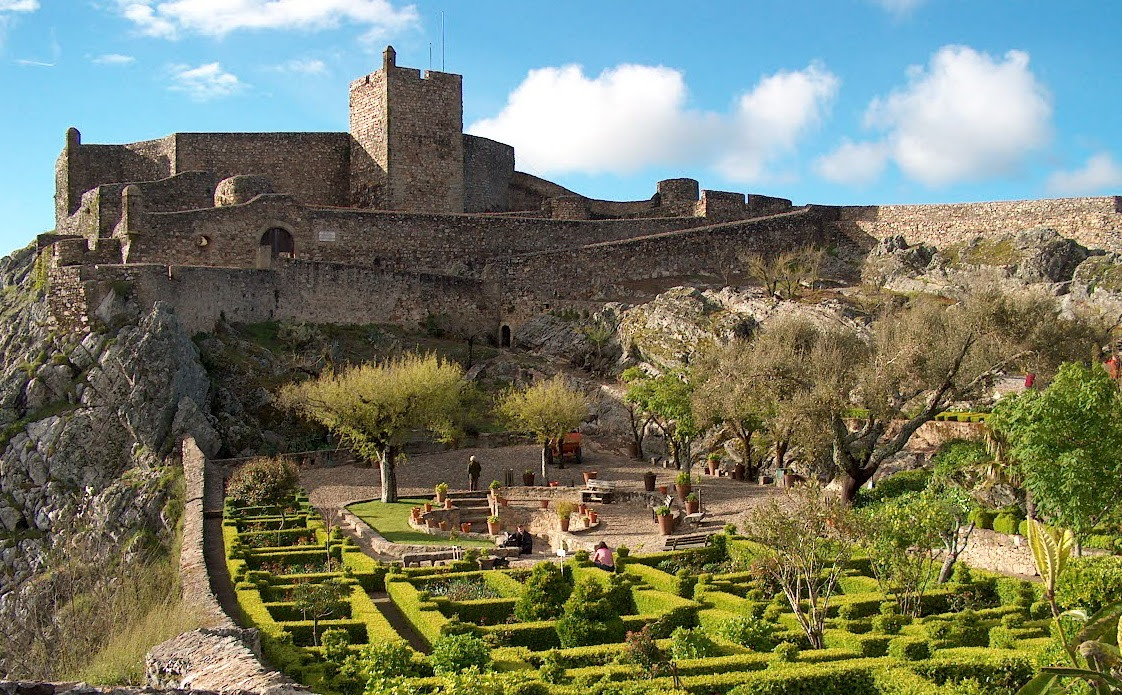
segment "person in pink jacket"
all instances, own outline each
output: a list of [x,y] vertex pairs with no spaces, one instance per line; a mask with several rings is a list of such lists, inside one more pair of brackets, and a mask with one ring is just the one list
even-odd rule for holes
[[592,561],[595,566],[610,572],[614,571],[614,563],[613,554],[604,541],[600,541],[596,548],[592,557]]

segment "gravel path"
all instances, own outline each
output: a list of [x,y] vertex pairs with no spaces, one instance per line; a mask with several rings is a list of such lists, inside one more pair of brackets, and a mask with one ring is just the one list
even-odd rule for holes
[[[475,455],[483,467],[480,484],[484,489],[492,479],[503,480],[505,469],[513,469],[518,482],[523,470],[540,470],[540,448],[523,445],[488,449],[461,449],[436,453],[412,455],[398,467],[399,495],[404,496],[430,496],[436,483],[448,482],[452,489],[466,488],[468,456]],[[377,468],[349,466],[303,469],[300,479],[313,505],[328,513],[353,501],[376,498],[381,494]],[[703,530],[719,530],[728,522],[741,526],[744,514],[761,502],[784,494],[776,488],[702,475],[700,486],[695,483],[707,515]],[[602,447],[585,436],[583,464],[577,466],[570,464],[564,469],[551,469],[552,477],[565,485],[583,486],[582,471],[597,470],[599,480],[615,481],[621,490],[642,491],[642,473],[654,469],[660,484],[672,482],[676,471],[650,468],[649,464],[632,460]],[[600,515],[600,528],[586,537],[594,542],[604,540],[612,549],[624,544],[636,552],[653,551],[661,548],[664,540],[646,507],[636,503],[595,505]],[[530,510],[537,506],[535,500],[511,501],[512,505]],[[571,489],[572,499],[576,499],[576,489]],[[565,495],[564,486],[555,492]],[[518,497],[516,487],[510,496]]]

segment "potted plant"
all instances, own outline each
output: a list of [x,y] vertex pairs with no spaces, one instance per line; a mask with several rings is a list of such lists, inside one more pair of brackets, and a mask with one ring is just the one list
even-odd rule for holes
[[471,530],[472,522],[460,522],[460,528],[461,532],[465,533],[469,533]]
[[690,476],[687,472],[683,471],[676,476],[676,488],[679,499],[684,501],[686,496],[690,493],[692,488]]
[[707,456],[707,463],[708,471],[711,476],[717,476],[719,472],[721,457],[720,453],[712,452]]
[[445,502],[448,489],[447,483],[443,482],[437,484],[434,489],[436,496],[436,501],[439,505]]
[[561,531],[566,532],[569,530],[570,519],[575,507],[574,503],[567,501],[560,501],[556,507],[556,512],[560,521]]
[[439,528],[439,524],[435,518],[429,518],[425,520],[427,528],[431,529],[435,529]]
[[494,480],[490,483],[489,488],[494,496],[498,498],[498,492],[502,487],[501,481]]
[[699,510],[699,500],[696,492],[690,492],[685,499],[687,514],[696,514]]
[[652,492],[655,490],[656,478],[656,474],[652,471],[648,471],[643,475],[644,489],[647,492]]
[[450,531],[450,522],[446,520],[440,520],[439,523],[439,529],[442,531]]
[[559,487],[560,483],[559,481],[551,481],[548,483],[549,487]]
[[523,482],[524,486],[534,486],[534,470],[528,469],[523,471]]
[[447,509],[452,509],[453,507],[453,500],[450,498],[445,498],[444,501],[444,508]]
[[659,493],[664,496],[668,494],[669,490],[669,485],[665,484],[658,486]]
[[488,532],[491,535],[498,535],[501,531],[501,521],[499,515],[493,515],[487,518]]
[[584,471],[583,476],[585,485],[587,485],[589,481],[597,478],[598,471],[594,470]]
[[587,513],[587,517],[589,526],[595,525],[598,520],[598,514],[594,509],[589,509]]
[[432,503],[428,502],[423,503],[424,511],[425,512],[431,512],[433,507]]
[[659,524],[660,532],[663,535],[669,535],[673,532],[674,520],[671,508],[665,505],[657,508],[654,511]]
[[587,514],[587,506],[584,502],[580,502],[577,507],[578,515],[583,516]]

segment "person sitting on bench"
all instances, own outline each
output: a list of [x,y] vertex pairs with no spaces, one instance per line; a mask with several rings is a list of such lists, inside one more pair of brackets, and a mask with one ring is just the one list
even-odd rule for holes
[[524,524],[518,524],[516,532],[509,535],[503,543],[503,547],[515,547],[519,548],[519,555],[532,554],[533,539],[532,535],[527,532]]

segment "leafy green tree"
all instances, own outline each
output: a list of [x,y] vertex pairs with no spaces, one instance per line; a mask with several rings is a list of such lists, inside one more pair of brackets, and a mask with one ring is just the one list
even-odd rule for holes
[[954,402],[974,399],[984,393],[995,375],[1015,367],[1026,368],[1045,378],[1065,359],[1087,356],[1093,348],[1097,328],[1081,321],[1061,319],[1058,304],[1047,298],[978,291],[956,306],[921,298],[901,308],[888,310],[864,329],[843,325],[822,326],[797,318],[768,327],[762,335],[776,332],[785,342],[772,343],[771,352],[783,356],[758,375],[774,392],[787,394],[776,402],[775,416],[790,421],[798,443],[810,457],[819,452],[829,457],[833,469],[842,476],[843,499],[852,502],[857,490],[875,474],[883,462],[902,450],[916,430]]
[[787,501],[772,500],[749,513],[746,525],[746,535],[770,550],[758,556],[754,570],[782,589],[798,622],[814,649],[824,648],[824,627],[829,604],[852,550],[852,542],[855,538],[852,513],[844,503],[823,491],[818,485],[808,484],[791,492]]
[[748,341],[735,340],[703,355],[694,372],[700,376],[691,396],[691,402],[696,422],[711,423],[722,427],[740,443],[746,476],[753,481],[758,475],[758,465],[753,456],[753,436],[765,429],[765,418],[769,413],[768,401],[772,395],[761,392],[759,381],[756,377],[757,367],[756,360],[763,355],[753,349]]
[[341,610],[352,589],[350,585],[338,579],[331,579],[323,582],[315,583],[310,582],[297,585],[293,592],[294,596],[295,608],[301,612],[305,620],[310,618],[313,622],[313,644],[318,646],[318,621],[327,618]]
[[557,620],[556,629],[562,647],[578,647],[617,641],[623,637],[625,631],[620,616],[612,611],[613,603],[604,587],[597,581],[590,579],[581,579],[576,585],[564,605],[561,617]]
[[562,613],[564,604],[573,589],[564,578],[559,567],[551,563],[544,562],[535,565],[525,586],[515,605],[514,614],[519,621],[528,622],[555,618]]
[[877,505],[861,510],[860,516],[863,546],[869,556],[872,570],[883,593],[895,601],[900,614],[915,617],[921,614],[923,595],[932,576],[935,558],[939,545],[936,510],[921,493],[908,493]]
[[337,373],[327,372],[316,379],[283,387],[280,396],[281,404],[326,427],[363,458],[380,466],[382,487],[381,500],[387,503],[397,501],[396,461],[403,444],[417,430],[429,431],[438,441],[450,441],[456,436],[465,387],[462,368],[435,355],[408,354],[380,365],[363,365]]
[[517,429],[534,434],[542,446],[541,463],[541,472],[543,479],[548,479],[547,465],[552,463],[552,441],[577,428],[587,415],[590,405],[589,400],[585,394],[569,385],[561,374],[550,379],[538,382],[520,390],[513,390],[504,395],[499,403],[499,410]]
[[629,385],[625,398],[627,402],[636,404],[644,413],[648,414],[656,427],[665,437],[671,458],[676,468],[689,472],[692,465],[690,450],[692,439],[699,433],[695,423],[691,401],[692,387],[683,374],[667,373],[651,378],[633,380]]
[[1011,456],[1019,462],[1024,485],[1031,494],[1038,512],[1057,525],[1071,529],[1077,540],[1086,536],[1097,525],[1118,515],[1118,500],[1122,498],[1122,399],[1117,386],[1102,367],[1070,363],[1062,366],[1052,383],[1043,391],[1028,391],[998,403],[988,421],[989,426],[1009,440]]
[[[643,444],[647,429],[654,417],[645,411],[636,403],[625,398],[623,403],[628,416],[634,451],[634,458],[641,461],[645,459],[643,449]],[[620,379],[625,387],[634,382],[649,378],[639,367],[629,367],[622,372]]]
[[295,494],[299,488],[299,476],[296,467],[290,462],[281,458],[255,458],[240,466],[230,477],[227,483],[226,493],[229,498],[248,506],[274,506],[279,508],[281,517],[281,529],[285,526],[286,514]]

